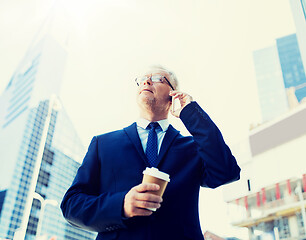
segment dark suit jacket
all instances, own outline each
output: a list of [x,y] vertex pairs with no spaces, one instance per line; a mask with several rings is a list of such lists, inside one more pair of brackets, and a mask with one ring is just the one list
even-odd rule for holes
[[148,239],[157,240],[169,240],[204,239],[200,227],[198,209],[199,187],[203,186],[213,188],[239,179],[240,169],[226,144],[219,130],[209,117],[196,102],[192,102],[181,111],[180,118],[192,136],[184,137],[170,125],[165,135],[158,158],[160,170],[169,174],[171,179],[164,193],[161,208],[148,217],[136,217],[124,219],[122,213],[125,194],[133,187],[142,182],[142,172],[147,166],[147,160],[140,141],[135,123],[125,129],[97,136],[92,139],[87,153],[70,188],[65,195],[61,204],[61,208],[64,216],[72,225],[99,233],[97,239],[144,240]]

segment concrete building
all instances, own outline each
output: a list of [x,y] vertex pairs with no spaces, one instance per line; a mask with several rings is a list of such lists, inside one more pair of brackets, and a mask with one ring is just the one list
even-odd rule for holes
[[305,214],[306,198],[306,104],[302,103],[298,107],[275,119],[259,126],[250,131],[248,139],[240,144],[242,147],[233,148],[234,155],[239,159],[244,159],[239,162],[242,169],[241,180],[224,187],[224,198],[228,205],[228,212],[233,225],[250,229],[249,232],[250,239],[306,239],[306,218]]
[[73,227],[64,220],[59,208],[59,204],[65,192],[71,183],[79,166],[85,150],[74,128],[58,98],[62,78],[65,67],[67,53],[63,47],[50,37],[46,36],[36,45],[29,50],[17,68],[4,92],[0,98],[0,217],[0,238],[17,239],[35,239],[36,235],[51,237],[53,236],[59,239],[94,239],[95,234]]

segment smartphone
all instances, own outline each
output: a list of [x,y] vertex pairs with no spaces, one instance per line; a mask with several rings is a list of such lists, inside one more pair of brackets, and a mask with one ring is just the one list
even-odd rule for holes
[[176,99],[175,100],[173,96],[172,98],[172,112],[174,112],[180,108],[181,107],[180,100],[178,98]]

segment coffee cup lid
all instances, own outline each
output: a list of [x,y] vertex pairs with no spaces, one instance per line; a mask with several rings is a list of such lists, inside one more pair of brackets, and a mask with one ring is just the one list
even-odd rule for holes
[[159,171],[158,169],[153,167],[149,168],[147,167],[143,172],[143,174],[149,175],[163,180],[165,181],[170,182],[169,174]]

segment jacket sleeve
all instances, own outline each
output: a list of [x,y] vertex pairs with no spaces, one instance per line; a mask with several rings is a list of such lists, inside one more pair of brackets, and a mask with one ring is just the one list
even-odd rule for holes
[[123,228],[127,228],[122,220],[122,208],[125,195],[128,192],[107,192],[99,194],[100,170],[100,163],[98,159],[97,137],[94,137],[91,142],[86,155],[81,166],[79,168],[75,178],[71,186],[67,191],[62,201],[61,206],[62,212],[67,221],[73,225],[87,230],[99,232],[108,232]]
[[197,145],[198,153],[202,161],[202,173],[201,186],[206,187],[215,188],[221,185],[235,181],[240,179],[240,169],[235,158],[226,144],[219,129],[210,118],[206,112],[195,102],[190,102],[181,112],[180,117],[187,129],[193,137],[195,144]]

